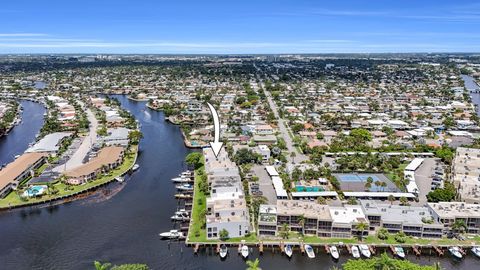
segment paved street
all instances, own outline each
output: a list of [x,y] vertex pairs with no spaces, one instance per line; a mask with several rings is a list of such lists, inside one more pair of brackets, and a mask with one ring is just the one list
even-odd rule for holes
[[[285,120],[280,118],[278,111],[278,109],[271,95],[268,91],[264,91],[267,98],[269,104],[275,116],[278,121],[278,127],[280,132],[286,143],[287,148],[289,153],[287,157],[288,162],[293,164],[297,163],[301,163],[303,161],[307,160],[308,158],[307,156],[299,152],[295,147],[293,141],[288,132],[287,125],[285,122]],[[289,154],[293,152],[297,155],[293,158]]]

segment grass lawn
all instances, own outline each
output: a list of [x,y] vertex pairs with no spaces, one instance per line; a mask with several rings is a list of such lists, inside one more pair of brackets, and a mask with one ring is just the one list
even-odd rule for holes
[[194,192],[191,219],[188,237],[188,240],[194,242],[206,242],[206,233],[205,228],[202,228],[205,222],[206,204],[206,194],[200,190],[200,175],[204,173],[204,159],[202,156],[202,166],[195,170]]
[[[392,183],[395,175],[396,175],[394,171],[390,171],[388,172],[384,172],[388,179],[392,181]],[[398,169],[402,171],[407,167],[409,163],[404,163],[400,164]],[[398,180],[398,175],[397,178]]]
[[46,194],[40,197],[35,198],[31,198],[26,201],[21,200],[16,192],[12,192],[5,198],[0,200],[0,208],[14,206],[45,201],[51,199],[59,198],[59,197],[72,195],[76,193],[87,189],[93,187],[109,182],[116,177],[121,175],[125,173],[133,166],[136,159],[138,148],[136,147],[132,147],[133,153],[127,154],[124,158],[124,160],[122,164],[107,174],[103,175],[95,180],[82,185],[76,186],[68,186],[60,182],[55,183],[53,186],[58,190],[58,194]]

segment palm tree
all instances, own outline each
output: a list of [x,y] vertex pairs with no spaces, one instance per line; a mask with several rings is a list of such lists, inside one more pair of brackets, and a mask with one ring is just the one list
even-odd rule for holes
[[326,199],[323,197],[318,197],[317,199],[317,203],[321,205],[325,205],[326,203]]
[[300,215],[298,218],[298,223],[301,227],[302,230],[301,231],[302,236],[304,235],[304,231],[305,219],[304,215]]
[[360,232],[360,233],[359,237],[361,242],[363,239],[363,235],[364,231],[368,229],[368,225],[364,222],[359,222],[361,223],[356,224],[356,230]]
[[251,261],[251,260],[246,261],[247,266],[248,266],[246,270],[261,270],[261,268],[259,266],[259,259],[257,258],[256,257],[255,261]]
[[110,269],[112,265],[109,263],[104,263],[102,264],[101,262],[97,261],[95,261],[94,264],[96,270],[106,270]]
[[280,234],[283,239],[288,239],[289,235],[289,233],[290,229],[288,224],[287,223],[283,223],[280,231]]
[[395,265],[393,263],[394,260],[389,257],[386,253],[383,253],[380,258],[375,261],[375,269],[380,270],[391,270],[395,269]]
[[388,200],[392,205],[395,200],[395,197],[393,195],[389,195],[388,198]]
[[460,219],[456,219],[454,223],[453,223],[451,227],[453,231],[457,232],[458,233],[463,233],[467,228],[465,221],[466,220]]

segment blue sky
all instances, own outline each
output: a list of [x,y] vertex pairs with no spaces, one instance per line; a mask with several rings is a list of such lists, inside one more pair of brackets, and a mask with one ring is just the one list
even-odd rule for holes
[[169,1],[153,0],[78,0],[9,0],[2,3],[0,9],[0,53],[223,53],[301,53],[402,52],[480,52],[480,1],[411,0],[368,0],[329,1],[243,0],[204,1],[176,0]]

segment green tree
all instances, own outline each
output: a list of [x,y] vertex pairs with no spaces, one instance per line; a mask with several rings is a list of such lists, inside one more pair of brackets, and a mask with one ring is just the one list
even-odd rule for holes
[[188,154],[185,159],[186,164],[197,169],[202,166],[202,154],[199,152],[192,152]]
[[95,270],[108,270],[112,267],[111,263],[102,263],[98,261],[96,261],[94,262]]
[[356,230],[359,232],[359,237],[360,241],[363,241],[363,235],[366,230],[368,230],[368,224],[364,222],[360,222],[355,225]]
[[229,233],[226,229],[222,229],[219,233],[220,240],[224,241],[228,239],[229,239]]
[[283,238],[281,239],[287,239],[289,238],[290,228],[288,224],[287,223],[283,223],[281,227],[280,233],[279,231],[281,237]]
[[134,145],[138,144],[143,137],[143,135],[141,131],[137,130],[133,130],[129,132],[128,137],[131,143]]
[[261,270],[261,268],[259,266],[259,259],[257,258],[253,261],[250,260],[246,261],[247,266],[248,266],[246,270]]

